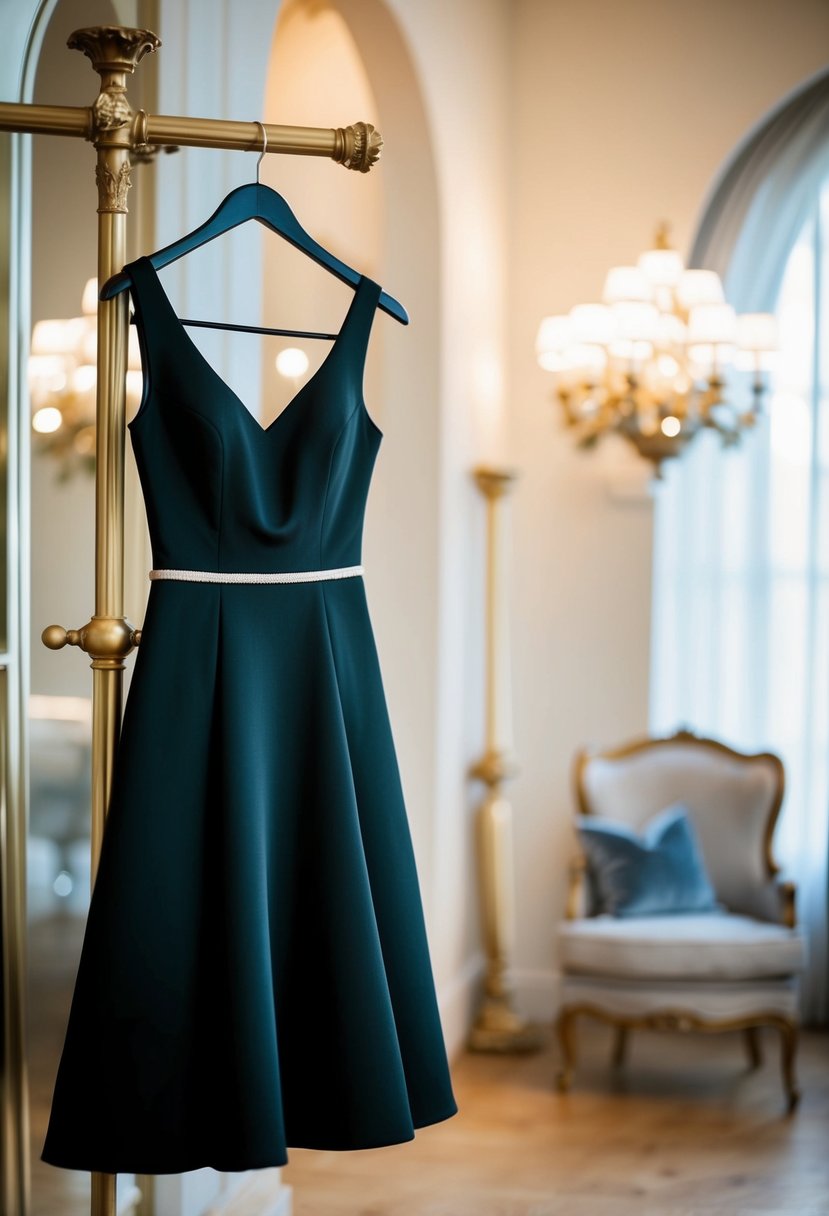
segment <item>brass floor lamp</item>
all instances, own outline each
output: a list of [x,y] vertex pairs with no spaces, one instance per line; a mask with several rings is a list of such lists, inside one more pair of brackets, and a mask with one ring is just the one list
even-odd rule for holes
[[[131,107],[126,83],[146,54],[159,49],[160,41],[151,31],[116,27],[97,27],[75,31],[67,45],[86,54],[100,78],[99,94],[89,108],[0,103],[0,131],[56,135],[89,140],[97,151],[95,171],[98,193],[98,283],[105,283],[126,261],[127,203],[132,158],[160,146],[187,146],[261,152],[262,123],[148,115]],[[97,418],[94,612],[88,622],[75,630],[53,625],[44,630],[43,642],[53,650],[72,644],[89,654],[93,675],[92,800],[92,872],[94,877],[110,795],[115,751],[121,717],[124,660],[141,639],[124,614],[124,453],[128,320],[128,299],[126,293],[98,305]],[[2,989],[4,996],[3,1042],[2,1175],[0,1194],[6,1216],[26,1216],[29,1211],[27,1110],[24,1047],[25,828],[22,806],[11,805],[5,782],[0,790],[0,849],[4,865],[0,894],[3,902]],[[370,123],[334,129],[264,125],[267,152],[325,157],[365,173],[378,159],[382,140]],[[115,1216],[115,1175],[92,1174],[91,1216]]]

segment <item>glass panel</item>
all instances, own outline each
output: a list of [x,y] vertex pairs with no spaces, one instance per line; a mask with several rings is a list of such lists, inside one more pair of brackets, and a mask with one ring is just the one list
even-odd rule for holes
[[[8,348],[11,333],[10,314],[9,265],[4,255],[0,285],[0,401],[5,415],[9,398],[9,382],[10,352]],[[0,576],[4,588],[8,587],[7,571],[8,567],[8,541],[7,496],[9,445],[7,438],[8,422],[5,416],[2,423],[3,440],[0,444],[0,485],[3,491],[0,495]],[[0,136],[0,232],[5,246],[11,229],[10,207],[11,203],[11,137],[5,133]],[[5,653],[8,649],[8,607],[5,593],[0,595],[0,652]]]
[[[826,1006],[826,877],[829,834],[829,358],[829,185],[826,181],[788,255],[777,303],[780,348],[767,416],[729,459],[699,449],[689,453],[680,476],[673,479],[659,506],[655,592],[657,641],[653,687],[661,721],[685,720],[748,749],[769,748],[781,754],[787,769],[787,792],[775,847],[799,889],[800,918],[808,928],[813,965],[807,978],[807,1013],[817,1017]],[[665,663],[668,611],[675,634],[684,640]]]
[[814,256],[815,222],[810,220],[792,251],[784,277],[778,303],[779,353],[771,405],[770,523],[771,527],[770,547],[772,564],[786,570],[804,569],[809,563],[809,525],[812,497],[810,479],[813,431],[812,398],[815,327],[815,273]]
[[[30,815],[28,845],[28,1013],[32,1189],[32,1211],[39,1216],[87,1216],[90,1200],[90,1174],[55,1169],[40,1160],[78,962],[89,894],[90,752],[90,672],[86,657],[73,648],[54,654],[39,641],[42,629],[51,622],[75,628],[90,618],[94,580],[94,481],[87,466],[75,461],[67,479],[59,457],[48,448],[48,437],[31,432],[31,590]],[[32,321],[78,317],[85,282],[96,273],[94,158],[72,139],[38,139],[32,141]],[[80,58],[66,51],[66,39],[78,23],[76,6],[59,2],[50,20],[39,57],[33,101],[45,104],[88,104],[97,79]],[[115,23],[111,5],[95,2],[83,24]],[[60,223],[55,222],[55,199],[60,199]]]

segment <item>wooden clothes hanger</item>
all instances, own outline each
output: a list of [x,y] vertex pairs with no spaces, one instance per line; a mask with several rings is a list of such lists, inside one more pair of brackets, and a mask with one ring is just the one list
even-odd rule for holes
[[[272,188],[259,181],[259,169],[267,149],[267,135],[262,122],[263,146],[257,162],[255,182],[246,183],[230,192],[209,219],[191,232],[151,255],[149,259],[156,270],[160,269],[237,226],[252,219],[257,220],[278,234],[341,280],[356,288],[363,276],[326,250],[302,228],[285,199]],[[180,318],[181,323],[185,325],[285,336],[333,339],[335,334],[269,328],[209,321],[199,321]],[[100,292],[100,300],[112,299],[130,286],[132,281],[128,271],[122,270],[107,280]],[[377,306],[403,324],[408,324],[409,320],[405,307],[385,292],[381,292]]]

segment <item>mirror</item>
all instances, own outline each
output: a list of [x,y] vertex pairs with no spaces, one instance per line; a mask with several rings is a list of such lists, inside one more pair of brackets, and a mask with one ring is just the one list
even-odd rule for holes
[[[41,136],[32,141],[31,308],[33,362],[29,369],[30,410],[22,425],[29,428],[31,454],[29,470],[31,532],[29,740],[29,821],[27,843],[27,1032],[32,1212],[38,1216],[86,1216],[90,1203],[90,1174],[53,1169],[40,1160],[80,953],[90,893],[91,681],[88,658],[73,648],[51,653],[41,643],[42,628],[55,622],[73,628],[88,620],[93,609],[95,486],[94,478],[95,290],[87,285],[97,271],[95,154],[74,140]],[[88,105],[99,82],[85,57],[66,51],[67,38],[76,27],[134,22],[136,13],[126,14],[107,0],[59,0],[51,15],[39,53],[31,101],[37,104]],[[120,1211],[128,1211],[133,1179],[119,1179]],[[143,105],[137,81],[132,103]],[[56,200],[60,200],[60,220],[56,222]],[[130,204],[137,211],[136,190]]]

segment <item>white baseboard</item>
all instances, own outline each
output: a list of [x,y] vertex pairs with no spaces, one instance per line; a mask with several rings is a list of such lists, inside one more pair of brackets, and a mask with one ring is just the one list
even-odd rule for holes
[[551,969],[516,968],[509,973],[515,992],[515,1004],[518,1012],[534,1022],[549,1023],[554,1019],[560,1002],[561,974]]
[[484,971],[484,960],[479,952],[470,957],[452,980],[441,987],[438,993],[438,1003],[447,1051],[450,1061],[464,1049],[479,1001]]
[[292,1188],[284,1184],[281,1179],[281,1169],[265,1169],[257,1172],[231,1195],[211,1207],[205,1216],[292,1216]]
[[[440,989],[438,996],[440,1011],[449,1058],[453,1059],[465,1046],[481,1000],[485,961],[479,952],[470,958],[455,978]],[[551,969],[516,968],[511,971],[509,976],[515,992],[515,1006],[517,1011],[529,1020],[545,1023],[552,1023],[560,1004],[561,974]]]

